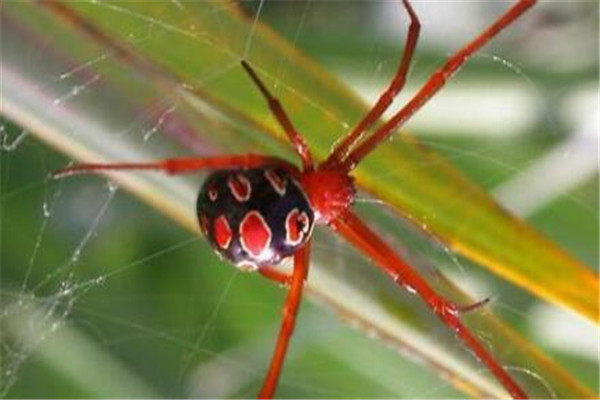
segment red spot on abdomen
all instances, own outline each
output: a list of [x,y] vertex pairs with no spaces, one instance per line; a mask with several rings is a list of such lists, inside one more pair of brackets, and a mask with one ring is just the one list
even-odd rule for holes
[[286,184],[285,180],[280,177],[275,171],[271,170],[267,170],[266,172],[265,170],[265,176],[273,188],[280,196],[284,196],[286,191]]
[[256,258],[263,256],[263,252],[268,249],[272,235],[270,228],[262,216],[258,211],[251,211],[246,214],[240,225],[240,240],[243,247],[249,254]]
[[227,220],[225,216],[221,215],[215,219],[213,229],[214,239],[218,246],[222,249],[227,249],[232,239],[232,233]]
[[210,201],[214,202],[217,200],[218,196],[218,191],[213,187],[212,187],[208,189],[208,197]]
[[301,212],[296,208],[291,211],[287,215],[285,224],[286,234],[286,240],[288,244],[295,246],[302,242],[304,238],[308,233],[310,226],[310,220],[305,212]]
[[242,202],[249,200],[252,190],[250,181],[243,175],[239,173],[235,175],[230,177],[228,181],[228,185],[231,192],[234,197],[237,201]]

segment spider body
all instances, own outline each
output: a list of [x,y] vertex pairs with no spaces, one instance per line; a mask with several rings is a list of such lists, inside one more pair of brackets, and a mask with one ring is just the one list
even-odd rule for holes
[[201,230],[215,251],[237,267],[250,270],[278,264],[283,259],[293,254],[309,239],[315,221],[312,207],[302,186],[291,173],[283,168],[261,168],[221,170],[213,172],[208,176],[199,193],[197,203],[197,213]]
[[[376,124],[391,104],[393,99],[403,88],[420,32],[420,22],[408,0],[401,1],[411,20],[403,54],[396,73],[377,101],[351,131],[337,143],[327,158],[316,165],[302,136],[297,132],[278,99],[274,97],[250,65],[242,60],[242,66],[259,89],[302,163],[301,169],[286,160],[264,155],[248,154],[205,157],[176,158],[143,163],[83,164],[62,169],[57,175],[104,170],[152,170],[172,174],[189,173],[207,169],[212,170],[198,196],[197,211],[200,227],[215,250],[238,267],[256,269],[265,277],[288,287],[282,324],[271,362],[259,396],[271,399],[276,389],[289,343],[293,333],[305,282],[308,276],[312,228],[315,223],[322,223],[345,239],[369,258],[401,288],[409,287],[472,352],[514,398],[526,398],[526,394],[515,380],[461,320],[461,313],[477,308],[486,301],[460,306],[442,296],[382,238],[351,210],[355,192],[351,171],[379,145],[392,135],[418,111],[473,54],[535,4],[536,0],[519,0],[481,33],[450,57],[400,109],[386,123]],[[286,274],[270,268],[288,256],[294,256],[293,273]]]
[[353,204],[356,191],[353,177],[340,170],[334,169],[320,168],[315,171],[309,170],[304,172],[298,177],[312,205],[316,221],[322,223],[327,224],[336,219]]

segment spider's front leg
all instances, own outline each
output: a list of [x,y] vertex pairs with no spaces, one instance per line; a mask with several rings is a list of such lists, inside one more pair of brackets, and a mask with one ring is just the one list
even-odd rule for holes
[[271,111],[285,132],[299,157],[301,158],[304,170],[313,170],[313,163],[310,151],[303,137],[294,127],[289,117],[288,117],[279,100],[270,92],[254,70],[245,60],[241,60],[241,64],[244,69],[258,88],[265,99],[266,100]]
[[377,266],[394,278],[395,282],[402,286],[411,286],[426,304],[468,347],[505,388],[513,398],[520,399],[527,398],[526,394],[513,379],[461,321],[459,313],[481,306],[482,302],[473,306],[461,307],[439,295],[414,269],[400,258],[387,243],[380,238],[354,214],[350,211],[346,211],[342,216],[331,223],[332,228],[375,262]]
[[444,65],[431,75],[427,81],[405,106],[398,111],[392,118],[380,127],[372,134],[354,147],[344,158],[340,163],[343,168],[349,171],[358,165],[362,159],[371,153],[379,144],[383,142],[406,123],[412,116],[426,104],[467,61],[470,57],[478,51],[503,30],[510,25],[535,4],[537,0],[519,0],[493,23],[473,40],[449,57]]
[[92,163],[76,164],[72,166],[55,171],[51,174],[55,178],[60,178],[70,175],[102,171],[121,171],[140,170],[164,172],[171,175],[195,172],[204,169],[248,168],[261,167],[267,165],[279,166],[289,170],[296,171],[295,167],[286,161],[276,157],[272,157],[253,154],[244,154],[240,155],[235,155],[208,157],[169,158],[164,160],[134,163],[127,162],[119,163]]
[[396,96],[404,87],[409,69],[418,40],[421,26],[420,22],[411,5],[409,0],[402,0],[403,5],[410,18],[410,23],[402,57],[397,70],[388,87],[380,96],[377,101],[359,123],[355,127],[351,132],[346,135],[334,149],[325,162],[325,166],[330,167],[336,166],[341,162],[348,152],[363,136],[367,129],[373,125],[383,114],[389,107]]

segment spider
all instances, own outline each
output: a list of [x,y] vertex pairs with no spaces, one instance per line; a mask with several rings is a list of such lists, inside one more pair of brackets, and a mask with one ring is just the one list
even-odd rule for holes
[[[326,225],[366,255],[401,287],[411,287],[431,310],[455,333],[514,398],[527,398],[526,394],[461,321],[460,314],[482,305],[485,301],[465,306],[461,306],[441,296],[383,240],[351,210],[356,191],[351,171],[366,157],[418,111],[473,54],[535,4],[536,0],[519,0],[493,23],[466,45],[448,58],[444,65],[434,72],[416,94],[390,119],[369,135],[364,135],[379,119],[403,88],[420,32],[420,22],[409,1],[402,0],[402,4],[410,19],[407,38],[399,66],[390,84],[363,118],[333,149],[324,161],[316,164],[303,137],[297,132],[278,99],[274,97],[255,71],[244,59],[240,64],[265,98],[272,113],[280,125],[301,161],[300,167],[286,160],[265,155],[249,154],[167,159],[153,162],[96,164],[79,164],[57,171],[56,176],[105,170],[152,170],[172,174],[192,173],[201,170],[212,170],[199,191],[197,202],[197,215],[201,230],[215,251],[238,268],[256,271],[268,279],[288,287],[280,331],[270,365],[258,398],[272,398],[275,393],[287,350],[293,333],[308,272],[312,230],[316,224]],[[287,257],[294,257],[292,274],[281,273],[273,267]]]

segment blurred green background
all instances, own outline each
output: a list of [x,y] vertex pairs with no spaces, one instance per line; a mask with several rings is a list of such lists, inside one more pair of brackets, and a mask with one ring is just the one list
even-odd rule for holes
[[[10,398],[147,397],[254,397],[270,356],[285,292],[255,275],[241,273],[217,259],[206,243],[98,177],[60,181],[47,180],[48,173],[70,161],[5,119],[2,126],[0,232],[2,381],[3,395]],[[407,129],[571,253],[595,269],[598,265],[598,3],[584,2],[542,2],[528,18],[475,57]],[[278,395],[291,398],[408,397],[459,397],[463,394],[439,379],[436,373],[350,328],[326,309],[305,301]],[[259,18],[371,102],[393,73],[404,41],[406,20],[397,1],[265,2]],[[519,289],[475,268],[385,213],[385,206],[365,199],[357,204],[363,214],[403,240],[399,245],[427,270],[433,265],[462,283],[478,297],[491,296],[494,309],[591,388],[598,393],[598,329],[584,320],[544,304]],[[424,27],[408,85],[396,105],[406,98],[442,60],[506,7],[507,3],[465,2],[414,2]],[[349,251],[348,247],[319,230],[313,257],[327,261]],[[101,85],[95,85],[91,82],[60,101],[77,101],[79,96],[103,96]],[[140,136],[150,135],[162,125],[158,115],[145,126],[132,125]],[[257,11],[258,2],[244,2],[242,6],[250,16]],[[393,370],[379,368],[390,359],[397,367]],[[147,35],[159,35],[161,27],[152,26]],[[295,66],[281,62],[282,75]],[[48,84],[60,79],[59,74],[47,77]],[[186,2],[173,1],[173,7],[185,7]]]

